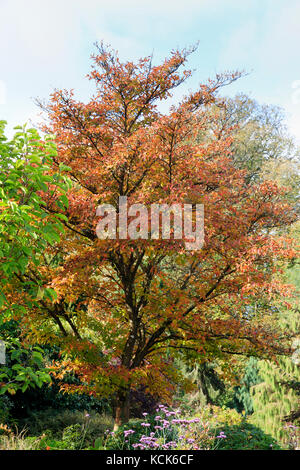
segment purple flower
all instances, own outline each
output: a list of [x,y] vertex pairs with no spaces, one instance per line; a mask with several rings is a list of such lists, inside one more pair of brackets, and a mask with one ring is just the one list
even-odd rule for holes
[[131,434],[135,433],[135,431],[133,430],[125,430],[124,433],[125,438],[126,437],[130,435]]
[[196,423],[200,422],[200,419],[198,418],[192,418],[194,419],[190,420],[190,423]]
[[141,450],[144,450],[145,448],[146,447],[142,444],[136,443],[138,444],[133,444],[132,447],[134,448],[138,448],[139,446]]

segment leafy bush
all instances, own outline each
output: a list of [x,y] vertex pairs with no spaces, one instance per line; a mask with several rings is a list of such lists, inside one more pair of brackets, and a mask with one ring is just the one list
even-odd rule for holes
[[240,425],[245,419],[245,415],[241,414],[236,410],[232,408],[226,408],[225,406],[221,407],[215,406],[208,406],[203,409],[199,415],[204,419],[208,420],[212,426],[227,425]]
[[13,405],[12,401],[11,400],[8,396],[4,395],[2,396],[0,396],[0,423],[9,423],[10,419],[10,410],[12,409]]
[[[38,450],[69,450],[71,449],[67,443],[61,440],[59,440],[49,437],[45,437],[40,440],[38,447]],[[30,438],[30,437],[26,440],[35,439],[34,437]]]
[[226,425],[216,429],[217,436],[215,441],[218,445],[218,449],[223,450],[279,450],[280,447],[274,438],[255,426],[246,422],[244,422],[238,425]]
[[46,414],[48,409],[53,409],[55,412],[67,410],[74,411],[85,411],[99,413],[110,413],[110,407],[108,401],[103,399],[97,399],[84,394],[70,394],[59,392],[59,386],[53,381],[51,386],[45,385],[38,389],[28,389],[25,393],[17,392],[12,398],[13,406],[12,414],[18,419],[30,418],[32,414],[43,410]]
[[79,424],[75,424],[65,428],[63,432],[62,440],[66,445],[68,449],[73,450],[77,450],[82,448],[85,435],[83,426]]
[[13,395],[20,390],[24,392],[30,387],[37,387],[41,388],[44,383],[51,383],[51,379],[49,374],[49,370],[45,367],[42,355],[43,351],[39,346],[27,347],[23,347],[18,339],[10,339],[10,341],[6,343],[6,364],[1,366],[0,367],[0,378],[1,384],[0,395],[3,395],[8,392]]

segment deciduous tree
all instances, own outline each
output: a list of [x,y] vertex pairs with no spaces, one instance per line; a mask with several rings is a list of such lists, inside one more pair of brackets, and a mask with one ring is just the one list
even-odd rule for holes
[[[50,102],[43,106],[49,117],[48,130],[56,135],[58,152],[54,159],[54,168],[62,163],[71,169],[68,173],[74,184],[68,195],[69,209],[63,212],[68,218],[64,240],[48,253],[48,258],[37,276],[44,286],[56,290],[57,300],[46,300],[30,311],[30,327],[27,331],[33,340],[57,342],[66,354],[62,372],[73,369],[83,381],[80,391],[114,395],[116,427],[129,417],[129,390],[144,384],[147,390],[167,401],[176,377],[171,351],[192,350],[209,358],[235,354],[268,356],[272,351],[282,352],[288,350],[288,343],[275,328],[272,312],[265,309],[253,311],[248,307],[256,296],[268,298],[282,293],[282,286],[272,280],[274,259],[294,256],[293,244],[285,237],[276,237],[272,230],[293,222],[294,214],[285,200],[285,193],[271,181],[249,186],[245,180],[246,172],[234,166],[231,152],[232,128],[218,128],[219,122],[207,111],[216,102],[217,90],[240,77],[241,73],[227,73],[199,86],[197,91],[186,96],[166,113],[160,113],[158,104],[169,97],[191,74],[187,71],[180,72],[192,50],[175,51],[160,65],[153,65],[151,56],[141,59],[136,63],[120,61],[116,53],[100,44],[97,48],[89,78],[97,85],[95,95],[86,103],[76,100],[73,91],[57,90],[52,94]],[[205,243],[201,250],[187,251],[183,240],[119,239],[102,241],[96,237],[96,207],[106,202],[117,208],[120,196],[127,196],[129,203],[143,203],[148,209],[152,203],[199,203],[205,206]],[[211,133],[211,138],[195,141],[200,131]],[[53,204],[49,198],[48,211]]]

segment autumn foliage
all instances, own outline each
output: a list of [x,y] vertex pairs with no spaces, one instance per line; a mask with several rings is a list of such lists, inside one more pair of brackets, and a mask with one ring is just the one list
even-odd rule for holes
[[[176,354],[187,352],[198,357],[231,359],[236,354],[265,356],[288,349],[288,344],[277,329],[272,310],[268,308],[268,302],[288,289],[274,281],[277,261],[295,256],[291,241],[278,233],[278,229],[292,223],[295,216],[286,201],[284,191],[271,181],[248,185],[246,171],[234,167],[232,156],[233,131],[219,122],[217,116],[207,111],[212,105],[225,106],[218,94],[219,89],[240,77],[241,73],[227,73],[210,80],[165,113],[160,112],[159,103],[172,95],[172,91],[189,77],[190,72],[181,70],[192,50],[175,51],[160,65],[153,65],[151,56],[135,62],[120,62],[116,53],[100,44],[97,49],[89,79],[95,83],[96,91],[88,103],[77,101],[72,91],[56,90],[44,109],[48,115],[47,130],[55,135],[58,148],[53,170],[62,163],[70,168],[66,173],[74,183],[68,194],[68,210],[59,209],[46,192],[42,195],[50,211],[58,211],[67,216],[63,223],[66,229],[61,242],[48,249],[38,270],[28,272],[32,279],[36,276],[45,288],[55,289],[57,299],[41,298],[22,320],[24,329],[31,340],[59,345],[65,362],[57,364],[57,377],[69,370],[78,373],[83,385],[68,387],[99,395],[113,395],[116,400],[116,424],[129,417],[129,390],[143,386],[167,401],[178,378],[173,362]],[[148,207],[153,203],[202,203],[205,211],[205,243],[200,251],[186,251],[182,240],[98,240],[95,230],[98,220],[96,209],[99,204],[109,203],[117,207],[119,196],[128,196],[128,203],[142,203]],[[254,311],[251,306],[254,298],[261,298],[262,309]]]

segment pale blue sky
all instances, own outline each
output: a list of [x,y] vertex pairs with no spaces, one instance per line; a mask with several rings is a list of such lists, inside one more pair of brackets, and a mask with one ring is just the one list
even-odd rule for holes
[[197,70],[182,91],[178,90],[178,96],[215,74],[227,70],[246,69],[250,74],[233,85],[224,89],[223,93],[232,95],[238,92],[246,92],[262,103],[270,103],[283,106],[287,112],[289,129],[300,140],[300,64],[299,57],[300,35],[300,0],[153,0],[149,2],[138,0],[0,0],[0,44],[1,52],[0,75],[0,119],[7,119],[11,127],[31,119],[36,123],[38,110],[31,98],[47,98],[53,88],[75,88],[81,98],[88,97],[91,91],[91,83],[85,78],[90,66],[90,54],[94,52],[93,43],[102,39],[120,52],[121,59],[132,59],[154,53],[154,60],[158,61],[163,58],[174,48],[187,46],[200,40],[199,48],[189,61],[190,67]]

